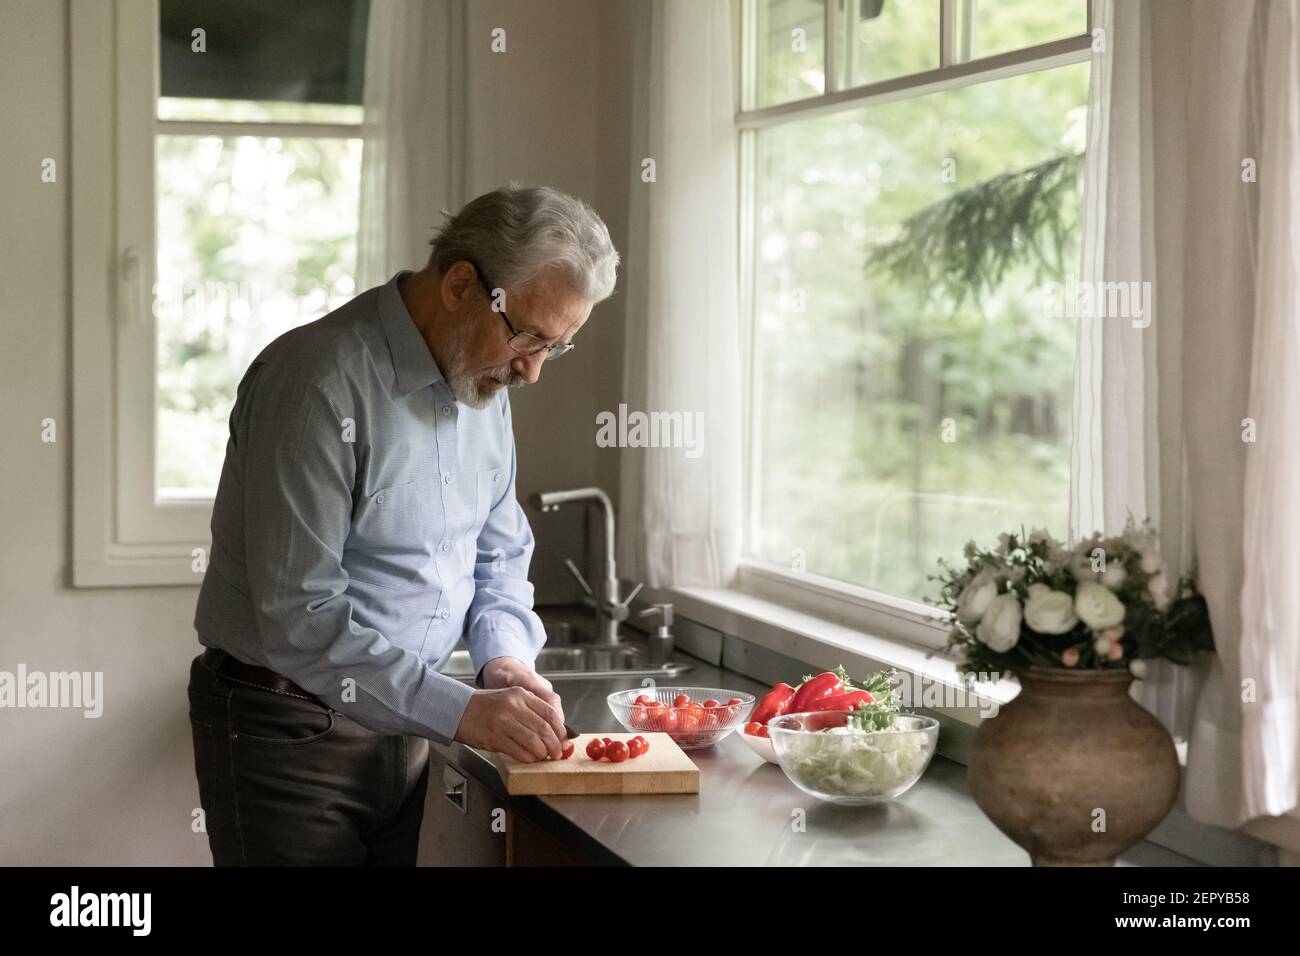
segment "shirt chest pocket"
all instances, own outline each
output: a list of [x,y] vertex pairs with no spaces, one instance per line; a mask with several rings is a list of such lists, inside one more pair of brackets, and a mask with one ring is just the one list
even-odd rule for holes
[[417,480],[382,488],[361,499],[355,509],[344,563],[351,578],[381,587],[398,588],[414,578],[428,559],[426,532],[428,506],[427,495],[438,492],[428,482]]

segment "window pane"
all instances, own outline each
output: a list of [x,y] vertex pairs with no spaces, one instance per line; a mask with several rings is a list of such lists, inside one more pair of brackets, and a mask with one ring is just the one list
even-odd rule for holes
[[754,0],[757,36],[754,64],[757,107],[769,106],[823,93],[825,89],[825,49],[824,44],[825,0]]
[[[959,559],[966,539],[988,541],[1003,531],[1038,525],[1064,536],[1068,522],[1070,415],[1074,346],[1074,321],[1045,311],[1042,286],[1077,271],[1078,157],[1084,146],[1088,66],[1081,64],[918,98],[781,124],[758,133],[753,380],[754,441],[749,551],[760,558],[906,597],[927,597],[937,558]],[[1004,273],[976,253],[1001,249],[1010,260]],[[988,282],[964,284],[964,275],[984,270]],[[1052,174],[1023,172],[1053,159]],[[1036,247],[1054,265],[1037,266]],[[1016,229],[1017,221],[1038,223],[1039,229]],[[1037,203],[1019,202],[1038,188]]]
[[158,332],[157,488],[160,496],[211,496],[215,491],[226,446],[228,418],[240,378],[258,352],[275,337],[342,304],[354,294],[361,140],[354,139],[164,136],[157,137],[157,285],[153,302]]
[[[162,98],[191,100],[187,108],[170,107],[171,116],[159,118],[225,119],[229,116],[204,113],[204,105],[223,99],[256,103],[361,105],[364,74],[365,39],[370,0],[297,0],[290,4],[251,0],[160,0],[160,91]],[[274,119],[308,121],[308,115],[284,108]],[[196,42],[195,30],[204,31]],[[194,49],[200,41],[204,50]]]
[[971,58],[988,56],[1082,34],[1087,32],[1087,0],[970,0],[974,9],[971,21]]
[[844,70],[851,87],[938,68],[940,64],[940,0],[847,0]]

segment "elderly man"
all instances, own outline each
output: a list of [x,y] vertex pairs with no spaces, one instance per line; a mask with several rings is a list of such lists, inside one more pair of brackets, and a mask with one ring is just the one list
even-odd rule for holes
[[[529,761],[560,758],[566,737],[560,699],[531,666],[545,639],[527,576],[534,540],[515,493],[516,458],[506,386],[535,383],[543,362],[565,354],[592,311],[614,288],[618,257],[603,221],[584,203],[554,190],[513,184],[475,199],[440,228],[423,271],[403,271],[317,321],[282,334],[255,359],[239,385],[212,522],[213,545],[194,620],[203,652],[192,664],[188,689],[200,796],[215,864],[412,864],[415,856],[427,779],[428,739],[463,743]],[[439,673],[463,635],[478,673],[476,689]]]

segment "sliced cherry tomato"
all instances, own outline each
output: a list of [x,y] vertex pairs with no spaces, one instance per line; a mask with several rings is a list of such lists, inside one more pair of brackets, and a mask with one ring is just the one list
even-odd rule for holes
[[608,760],[615,763],[622,762],[628,759],[629,753],[628,745],[623,742],[615,740],[611,742],[605,751],[605,755]]
[[565,746],[563,750],[561,759],[569,759],[574,752],[575,747],[571,740],[566,742]]
[[606,746],[599,738],[594,738],[587,743],[586,752],[588,757],[593,760],[601,760],[605,755]]
[[759,737],[768,738],[770,739],[770,732],[768,726],[764,725],[760,725],[757,734]]

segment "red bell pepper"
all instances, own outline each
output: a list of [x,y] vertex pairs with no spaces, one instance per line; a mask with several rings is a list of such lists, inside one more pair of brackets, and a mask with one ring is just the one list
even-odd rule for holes
[[855,690],[823,698],[816,703],[815,710],[830,711],[855,711],[863,704],[873,703],[874,699],[871,694],[863,690]]
[[819,712],[814,712],[803,718],[802,725],[805,731],[821,731],[844,726],[848,723],[848,711],[830,712]]
[[787,713],[800,713],[824,709],[818,704],[823,698],[845,693],[845,687],[839,676],[833,672],[825,672],[807,680],[797,689]]
[[770,719],[788,712],[796,693],[796,689],[785,683],[777,683],[761,700],[751,715],[749,720],[765,726]]

